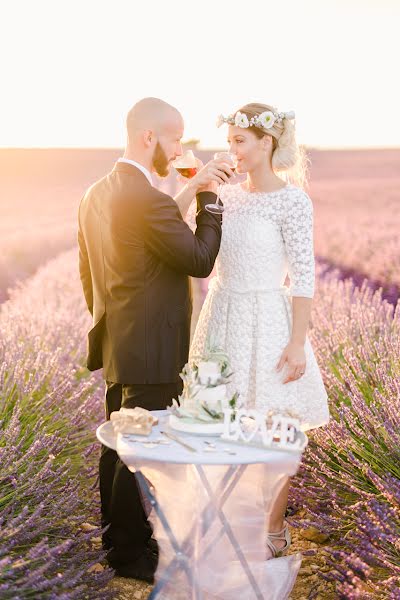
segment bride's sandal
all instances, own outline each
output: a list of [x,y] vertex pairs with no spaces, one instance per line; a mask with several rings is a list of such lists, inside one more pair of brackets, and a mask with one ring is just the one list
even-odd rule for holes
[[[286,555],[291,545],[291,535],[287,523],[282,530],[278,532],[268,532],[266,540],[267,548],[272,552],[272,558],[282,557]],[[280,541],[285,542],[282,548],[274,546],[274,542]]]

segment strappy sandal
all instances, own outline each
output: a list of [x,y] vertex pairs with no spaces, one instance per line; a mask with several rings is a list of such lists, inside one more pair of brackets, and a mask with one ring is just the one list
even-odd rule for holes
[[[280,531],[276,532],[271,532],[267,533],[266,543],[268,548],[272,554],[272,558],[282,557],[286,555],[291,545],[291,535],[287,523],[284,528]],[[273,541],[284,541],[285,545],[281,548],[277,548],[274,544]]]

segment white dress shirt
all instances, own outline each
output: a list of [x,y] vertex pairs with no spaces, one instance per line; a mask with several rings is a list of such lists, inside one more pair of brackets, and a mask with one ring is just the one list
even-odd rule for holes
[[147,168],[140,164],[135,161],[123,157],[119,158],[118,158],[117,162],[121,162],[130,164],[134,166],[143,172],[143,173],[146,177],[151,185],[153,185],[151,175]]

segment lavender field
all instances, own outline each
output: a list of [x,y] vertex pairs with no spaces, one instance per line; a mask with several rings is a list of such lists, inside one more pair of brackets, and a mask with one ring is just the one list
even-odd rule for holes
[[383,150],[381,151],[354,151],[350,153],[340,153],[340,158],[333,152],[327,152],[322,155],[311,155],[312,159],[310,193],[315,205],[315,248],[317,256],[326,264],[339,267],[343,275],[352,277],[360,284],[365,277],[377,288],[383,287],[384,297],[396,302],[400,289],[400,239],[399,233],[400,173],[400,152],[396,150]]
[[[111,584],[112,572],[104,567],[104,558],[99,546],[99,502],[96,477],[98,450],[94,431],[104,417],[101,379],[84,369],[85,334],[89,324],[79,284],[75,243],[75,218],[78,201],[86,186],[109,170],[119,151],[8,151],[0,151],[1,229],[0,292],[4,301],[0,306],[0,599],[30,598],[102,599],[118,597],[118,588]],[[292,599],[400,600],[400,305],[395,308],[399,286],[400,247],[398,241],[400,199],[396,169],[400,151],[311,152],[313,163],[310,194],[314,200],[316,225],[317,285],[310,335],[330,398],[332,420],[326,428],[312,433],[302,467],[291,490],[292,523],[296,548],[304,552],[303,566]],[[145,598],[145,586],[121,597]]]
[[[111,597],[104,589],[111,573],[96,570],[101,556],[98,546],[100,531],[95,525],[100,519],[96,485],[98,448],[94,436],[94,428],[103,418],[99,380],[88,376],[88,372],[82,368],[85,350],[84,333],[89,325],[79,290],[76,269],[76,254],[74,250],[49,263],[24,285],[12,292],[9,301],[3,304],[0,315],[1,394],[0,401],[0,518],[1,533],[0,554],[0,599],[34,598],[97,599]],[[41,307],[36,312],[31,307]]]
[[0,302],[8,296],[7,290],[17,282],[33,274],[40,265],[50,258],[75,245],[76,241],[76,218],[79,201],[88,186],[107,171],[119,155],[118,151],[106,151],[97,155],[90,151],[49,150],[0,149]]

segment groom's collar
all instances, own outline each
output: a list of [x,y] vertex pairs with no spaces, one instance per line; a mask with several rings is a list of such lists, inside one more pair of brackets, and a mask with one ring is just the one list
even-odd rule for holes
[[[125,171],[126,169],[120,167],[126,167],[124,166],[130,165],[140,170],[146,177],[150,184],[151,185],[153,186],[151,175],[147,168],[135,161],[125,158],[119,158],[115,167],[116,170],[120,170]],[[128,173],[129,171],[130,170],[128,166]]]

